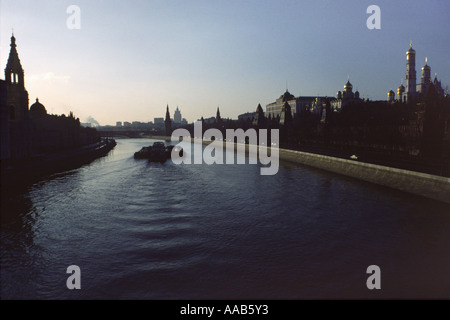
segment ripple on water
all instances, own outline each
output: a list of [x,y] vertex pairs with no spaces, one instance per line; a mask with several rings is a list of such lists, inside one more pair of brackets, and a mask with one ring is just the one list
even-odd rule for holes
[[[133,160],[133,153],[154,140],[129,139],[120,141],[111,156],[69,172],[56,175],[36,184],[7,203],[5,216],[2,202],[1,263],[2,297],[59,298],[132,298],[150,299],[227,298],[232,299],[369,297],[365,289],[366,269],[369,264],[380,264],[385,276],[383,294],[389,297],[449,297],[450,277],[444,277],[449,271],[450,223],[449,206],[306,167],[282,163],[276,176],[261,176],[258,165],[175,165],[169,162],[162,164]],[[66,267],[78,263],[83,271],[83,291],[69,294],[65,286]]]

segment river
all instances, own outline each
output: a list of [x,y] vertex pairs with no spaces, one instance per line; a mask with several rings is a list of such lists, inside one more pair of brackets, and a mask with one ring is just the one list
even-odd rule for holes
[[[154,141],[149,139],[119,139],[116,147],[109,155],[77,169],[53,175],[20,191],[2,196],[1,229],[1,299],[269,299],[450,298],[450,205],[304,166],[282,162],[276,175],[268,176],[260,175],[260,165],[226,165],[151,163],[133,158],[133,153]],[[66,268],[75,264],[81,269],[81,290],[68,290]],[[377,265],[380,269],[381,289],[368,290],[366,283],[368,278],[367,267]]]

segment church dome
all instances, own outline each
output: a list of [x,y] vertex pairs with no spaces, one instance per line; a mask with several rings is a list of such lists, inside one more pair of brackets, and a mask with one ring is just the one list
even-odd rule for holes
[[406,53],[408,54],[413,53],[414,55],[415,51],[412,47],[412,40],[410,43],[410,47],[408,51]]
[[426,69],[430,70],[431,69],[427,64],[427,57],[425,60],[425,64],[422,68],[422,70],[426,70]]
[[388,96],[395,96],[395,94],[393,90],[392,89],[388,92]]
[[47,114],[47,112],[45,106],[40,103],[38,99],[36,99],[36,102],[30,107],[30,111],[33,117],[37,117],[42,116]]
[[401,84],[398,89],[399,92],[404,92],[405,90],[405,86],[404,88],[403,84]]
[[295,97],[290,93],[288,93],[290,92],[286,90],[286,92],[280,97],[280,99],[281,97],[283,102],[289,101],[295,99]]
[[346,84],[344,86],[344,90],[348,90],[347,89],[351,90],[353,87],[351,83],[350,84],[349,79]]

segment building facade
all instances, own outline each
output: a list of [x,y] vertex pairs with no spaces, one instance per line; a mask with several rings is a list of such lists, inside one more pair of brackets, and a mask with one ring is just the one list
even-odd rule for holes
[[281,118],[282,113],[287,109],[286,103],[288,104],[292,117],[295,117],[296,114],[307,110],[313,112],[315,112],[317,108],[321,108],[323,103],[327,97],[317,96],[302,96],[296,97],[287,90],[283,95],[282,95],[274,102],[266,105],[265,117],[273,119],[276,118]]
[[291,112],[295,112],[297,104],[297,102],[294,95],[292,95],[287,89],[286,92],[279,97],[276,101],[267,105],[266,106],[266,117],[272,118],[280,118],[281,116],[282,111],[285,106],[285,103],[289,104],[291,111]]

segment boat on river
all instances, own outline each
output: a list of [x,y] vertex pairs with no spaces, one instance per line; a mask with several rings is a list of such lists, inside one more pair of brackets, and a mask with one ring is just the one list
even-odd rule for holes
[[183,151],[182,147],[170,145],[166,146],[163,142],[154,142],[152,146],[143,147],[138,151],[134,153],[134,159],[147,159],[154,162],[164,162],[171,157],[172,150],[174,149],[178,152],[180,156],[183,156]]

